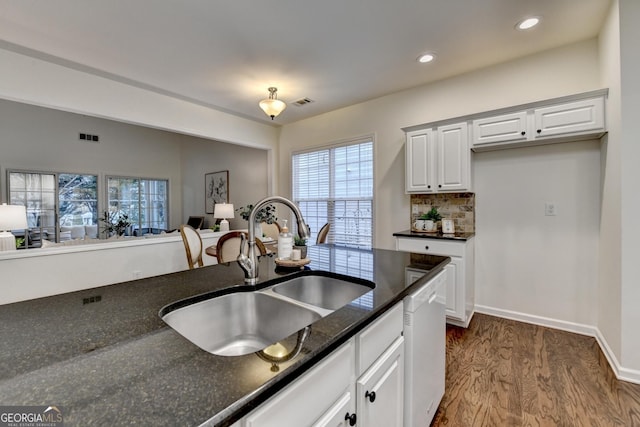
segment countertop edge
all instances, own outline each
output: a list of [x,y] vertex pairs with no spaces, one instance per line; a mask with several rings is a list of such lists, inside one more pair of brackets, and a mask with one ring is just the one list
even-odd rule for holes
[[411,230],[405,230],[401,231],[392,233],[394,237],[405,237],[412,238],[433,239],[442,240],[457,241],[467,241],[475,236],[475,232],[456,233],[452,234],[432,233],[424,233],[414,232]]

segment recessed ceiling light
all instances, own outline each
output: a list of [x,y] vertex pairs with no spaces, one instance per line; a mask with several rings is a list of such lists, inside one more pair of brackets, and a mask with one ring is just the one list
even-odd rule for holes
[[529,17],[517,23],[516,28],[516,29],[521,30],[526,30],[531,28],[539,24],[540,20],[540,17]]
[[417,59],[418,62],[423,63],[427,63],[432,62],[435,58],[436,57],[434,53],[427,53],[420,55]]

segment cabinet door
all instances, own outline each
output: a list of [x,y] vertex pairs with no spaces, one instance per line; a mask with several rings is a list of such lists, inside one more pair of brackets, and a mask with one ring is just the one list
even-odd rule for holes
[[448,317],[463,321],[465,320],[464,292],[465,288],[464,265],[464,259],[456,257],[451,257],[451,262],[444,267],[447,272],[446,293],[446,315]]
[[534,110],[535,124],[535,139],[561,135],[578,133],[591,132],[600,130],[604,131],[604,100],[602,97],[594,98],[561,104],[543,108],[538,108]]
[[405,151],[406,149],[406,171],[405,182],[406,192],[419,192],[426,193],[435,191],[434,172],[434,149],[433,132],[429,129],[407,133]]
[[437,191],[460,191],[469,189],[470,169],[470,151],[468,143],[468,127],[466,123],[459,123],[438,128],[437,133]]
[[357,418],[355,408],[355,400],[352,391],[348,391],[317,421],[311,427],[347,427],[351,425],[353,421],[357,422]]
[[509,142],[518,142],[527,140],[527,115],[526,111],[519,111],[519,112],[498,116],[479,119],[473,121],[472,134],[472,146],[475,147],[490,144]]
[[404,385],[403,381],[404,371],[404,338],[399,336],[366,373],[361,376],[356,385],[357,401],[357,425],[369,427],[381,426],[380,427],[403,426],[403,403]]

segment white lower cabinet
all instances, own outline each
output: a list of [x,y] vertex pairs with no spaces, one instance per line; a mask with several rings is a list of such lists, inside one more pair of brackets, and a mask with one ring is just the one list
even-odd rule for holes
[[352,422],[357,422],[357,416],[355,412],[355,401],[352,390],[343,394],[337,402],[316,422],[311,427],[343,427],[350,426]]
[[383,427],[403,425],[403,402],[404,380],[404,337],[398,337],[395,341],[367,372],[358,379],[356,387],[358,426],[374,426]]
[[350,340],[335,351],[319,364],[289,386],[277,394],[246,417],[243,424],[247,427],[279,427],[284,425],[299,426],[308,426],[322,419],[333,409],[336,402],[343,395],[353,389],[354,341]]
[[400,251],[434,255],[447,256],[451,257],[451,262],[444,267],[447,272],[446,297],[446,308],[447,322],[458,326],[467,327],[474,313],[475,300],[474,269],[475,264],[474,251],[474,237],[467,240],[445,240],[424,238],[402,237],[396,237],[396,249]]
[[404,362],[403,315],[402,302],[398,304],[331,354],[319,364],[237,423],[237,427],[306,426],[319,427],[358,426],[362,427],[377,426],[391,427],[403,425]]

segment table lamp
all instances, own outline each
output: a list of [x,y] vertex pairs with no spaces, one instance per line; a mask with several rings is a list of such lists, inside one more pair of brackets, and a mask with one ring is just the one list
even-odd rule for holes
[[218,219],[218,217],[222,219],[220,223],[220,231],[229,231],[229,222],[226,220],[229,218],[234,218],[234,208],[233,204],[221,203],[217,203],[214,207],[214,218]]
[[8,205],[4,202],[0,207],[0,251],[16,250],[16,243],[15,236],[10,232],[11,230],[26,229],[28,228],[25,206],[17,205]]

